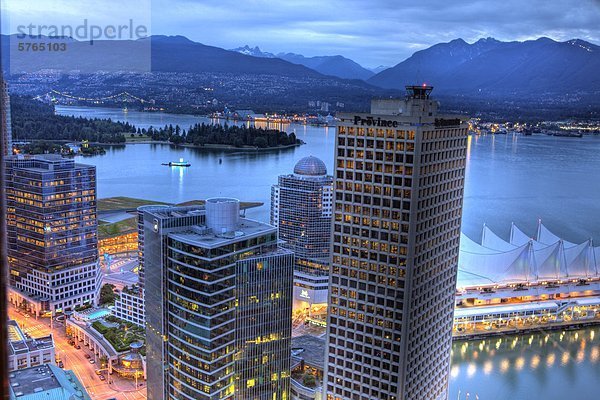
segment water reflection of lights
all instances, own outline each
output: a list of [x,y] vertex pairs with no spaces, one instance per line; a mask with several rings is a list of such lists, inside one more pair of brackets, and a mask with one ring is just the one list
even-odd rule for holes
[[553,366],[556,357],[554,353],[552,353],[547,356],[546,365],[549,367]]
[[576,358],[578,363],[580,363],[584,361],[585,357],[585,352],[582,350],[581,350],[577,353],[577,357]]
[[468,135],[467,140],[467,144],[466,161],[468,162],[470,160],[471,154],[472,136],[473,135]]
[[476,365],[473,363],[469,363],[468,367],[467,368],[467,374],[470,378],[471,377],[476,373],[477,369]]
[[540,358],[537,354],[533,356],[531,360],[531,368],[536,369],[538,366],[540,362]]
[[600,358],[600,350],[598,347],[594,347],[591,352],[590,359],[593,363],[596,363]]
[[569,361],[570,356],[568,352],[564,352],[561,358],[561,362],[563,366],[564,365],[568,363]]
[[489,375],[493,370],[493,363],[489,360],[484,363],[484,365],[483,370],[486,375]]
[[458,366],[454,365],[451,368],[451,377],[454,378],[458,377],[460,372],[460,368]]
[[590,333],[590,340],[594,340],[595,333],[596,332],[592,330]]
[[507,372],[510,367],[510,363],[508,359],[503,359],[500,364],[500,369],[502,373],[503,373]]
[[518,358],[517,359],[515,362],[515,369],[519,371],[523,369],[525,362],[524,356],[523,358],[522,356]]

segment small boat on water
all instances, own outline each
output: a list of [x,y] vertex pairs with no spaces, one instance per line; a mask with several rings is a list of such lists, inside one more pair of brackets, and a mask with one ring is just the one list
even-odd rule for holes
[[173,167],[189,167],[192,165],[188,162],[183,160],[185,159],[181,158],[180,157],[179,161],[164,163],[160,164],[163,165]]

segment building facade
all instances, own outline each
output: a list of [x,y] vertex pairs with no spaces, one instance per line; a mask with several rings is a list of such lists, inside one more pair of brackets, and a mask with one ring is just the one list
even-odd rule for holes
[[125,291],[121,293],[120,299],[116,300],[113,314],[117,317],[140,326],[145,326],[145,291],[144,287],[145,283],[144,260],[144,215],[146,211],[150,211],[168,207],[159,205],[150,205],[148,206],[139,206],[137,214],[137,231],[135,235],[137,239],[137,243],[136,247],[138,254],[138,260],[139,264],[138,273],[139,281],[136,289]]
[[9,320],[7,324],[9,340],[8,347],[8,370],[13,371],[55,362],[55,348],[52,335],[41,337],[32,338],[25,335],[15,320]]
[[312,156],[301,159],[295,166],[293,174],[279,176],[277,185],[272,186],[271,197],[270,223],[278,228],[279,239],[283,241],[281,246],[295,252],[294,280],[294,308],[303,310],[314,305],[327,305],[329,270],[329,260],[331,237],[333,177],[327,174],[327,169],[322,160]]
[[136,286],[132,288],[125,288],[119,292],[119,296],[115,301],[113,311],[113,315],[118,318],[128,321],[141,327],[145,327],[145,317],[144,296],[139,292],[139,288]]
[[8,91],[8,87],[5,81],[4,81],[0,75],[0,102],[2,102],[2,107],[0,107],[0,128],[2,131],[1,139],[3,143],[2,147],[4,156],[11,155],[12,153],[12,135],[11,118],[10,99]]
[[326,377],[327,399],[402,400],[447,399],[454,302],[456,284],[466,155],[467,125],[462,117],[440,115],[437,111],[438,103],[430,98],[431,86],[409,86],[405,99],[373,100],[370,114],[342,114],[336,135],[335,190],[329,311],[327,329],[328,343]]
[[101,279],[97,248],[96,191],[96,171],[94,166],[80,164],[57,155],[41,155],[29,156],[17,155],[6,158],[6,182],[8,254],[10,270],[9,300],[14,304],[25,308],[36,314],[65,311],[80,305],[91,304],[95,305],[100,287]]
[[148,363],[148,399],[289,399],[289,360],[290,354],[293,253],[279,248],[275,227],[240,217],[238,200],[217,198],[207,200],[205,207],[145,207],[143,211],[143,261]]

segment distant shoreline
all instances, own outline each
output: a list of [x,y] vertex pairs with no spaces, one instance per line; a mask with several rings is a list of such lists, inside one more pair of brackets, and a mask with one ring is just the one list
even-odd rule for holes
[[216,150],[239,151],[245,152],[262,151],[282,150],[300,146],[305,144],[305,142],[295,144],[273,147],[260,148],[255,146],[249,146],[237,147],[232,145],[210,144],[201,145],[187,144],[176,144],[166,141],[159,141],[146,140],[142,141],[136,141],[121,143],[96,143],[99,145],[106,145],[113,146],[143,144],[158,144],[198,149],[211,150]]

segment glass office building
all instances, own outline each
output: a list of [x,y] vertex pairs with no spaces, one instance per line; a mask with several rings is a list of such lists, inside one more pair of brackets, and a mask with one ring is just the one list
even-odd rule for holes
[[207,200],[205,207],[146,207],[142,209],[144,229],[142,254],[144,259],[144,290],[146,303],[148,392],[148,399],[287,399],[289,395],[289,360],[290,354],[293,253],[278,247],[275,227],[240,217],[238,200],[218,198]]
[[8,255],[10,270],[10,301],[35,313],[56,312],[71,309],[78,305],[95,304],[101,280],[97,246],[96,191],[96,171],[94,166],[80,164],[58,155],[38,155],[30,156],[16,155],[6,158],[6,179]]

